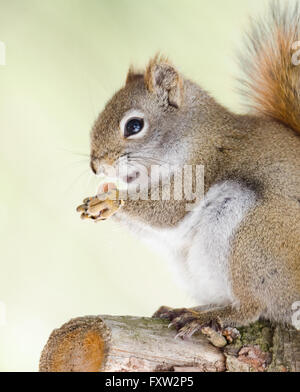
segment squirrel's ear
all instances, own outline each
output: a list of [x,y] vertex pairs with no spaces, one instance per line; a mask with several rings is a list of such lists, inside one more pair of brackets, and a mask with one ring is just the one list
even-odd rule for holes
[[137,79],[141,78],[144,75],[140,72],[138,72],[132,67],[134,66],[130,66],[130,67],[127,74],[126,81],[125,85],[126,85]]
[[183,84],[182,79],[180,75],[176,69],[169,63],[167,59],[157,56],[153,59],[149,61],[144,77],[146,86],[149,91],[155,93],[158,97],[160,99],[166,102],[170,105],[178,108],[182,104],[183,96]]

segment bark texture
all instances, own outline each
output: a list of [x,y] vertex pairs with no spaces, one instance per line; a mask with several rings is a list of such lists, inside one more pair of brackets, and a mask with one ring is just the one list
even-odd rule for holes
[[40,371],[105,371],[175,371],[216,372],[229,371],[233,372],[242,371],[300,371],[300,332],[291,327],[273,326],[266,322],[259,322],[239,329],[240,337],[222,349],[212,346],[203,334],[196,334],[188,340],[174,339],[176,331],[168,327],[168,322],[159,319],[124,316],[104,316],[90,316],[75,318],[52,332],[43,350],[40,361]]

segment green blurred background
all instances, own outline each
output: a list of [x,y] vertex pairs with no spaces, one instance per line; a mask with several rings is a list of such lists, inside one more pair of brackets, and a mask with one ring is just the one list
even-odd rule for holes
[[168,55],[183,73],[201,84],[227,106],[240,111],[239,97],[234,93],[236,69],[234,51],[241,41],[241,34],[250,14],[255,15],[262,12],[266,2],[258,0],[0,0],[0,40],[6,44],[6,66],[0,66],[0,97],[1,243],[0,310],[6,307],[6,322],[2,319],[0,327],[0,371],[37,371],[40,352],[52,330],[73,317],[90,314],[125,314],[149,316],[162,304],[174,306],[192,305],[193,301],[175,285],[164,261],[112,221],[96,224],[81,221],[74,210],[83,198],[94,193],[97,182],[88,167],[89,131],[96,116],[108,98],[123,84],[128,67],[132,63],[140,67],[145,65],[148,58],[159,50]]

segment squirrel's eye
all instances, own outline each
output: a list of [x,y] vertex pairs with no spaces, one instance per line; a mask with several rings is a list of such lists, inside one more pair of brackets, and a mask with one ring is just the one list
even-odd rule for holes
[[146,133],[149,127],[149,124],[145,115],[141,110],[131,109],[123,115],[123,117],[120,122],[119,127],[121,133],[121,137],[129,140],[134,139],[139,139],[143,137]]
[[125,126],[124,132],[124,136],[127,137],[138,133],[143,129],[144,125],[144,120],[141,118],[133,118],[128,120]]

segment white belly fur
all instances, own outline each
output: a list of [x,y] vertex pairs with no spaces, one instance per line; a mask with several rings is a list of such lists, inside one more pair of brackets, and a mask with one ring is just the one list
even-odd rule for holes
[[234,181],[224,181],[224,182],[213,185],[206,194],[195,210],[191,211],[174,229],[155,229],[135,221],[133,225],[128,226],[145,241],[158,250],[167,254],[170,263],[179,281],[196,300],[199,305],[223,305],[236,302],[231,289],[231,281],[228,269],[228,259],[230,252],[230,244],[235,232],[248,211],[255,203],[256,197],[253,191]]

